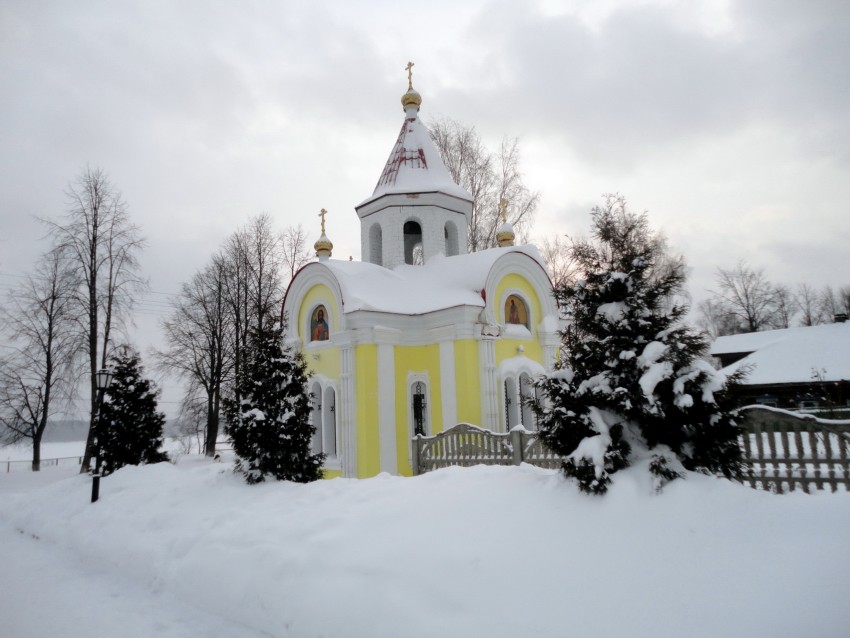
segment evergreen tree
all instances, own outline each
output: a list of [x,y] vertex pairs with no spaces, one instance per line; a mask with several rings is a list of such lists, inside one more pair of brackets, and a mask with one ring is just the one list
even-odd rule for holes
[[163,442],[163,429],[166,421],[164,413],[157,412],[157,400],[158,390],[153,382],[145,378],[138,353],[128,347],[121,347],[118,354],[109,357],[115,376],[105,393],[100,417],[97,421],[96,430],[102,465],[103,474],[107,475],[126,465],[134,465],[167,461],[169,457],[159,449]]
[[726,380],[703,359],[709,345],[703,336],[682,323],[688,305],[682,301],[686,270],[682,258],[669,256],[662,236],[651,231],[645,214],[632,213],[621,196],[608,196],[605,205],[592,210],[592,241],[574,241],[570,250],[584,278],[556,288],[556,295],[571,324],[563,335],[566,356],[556,371],[539,382],[546,400],[536,406],[543,442],[566,459],[561,467],[567,476],[575,478],[584,492],[600,494],[606,492],[612,474],[639,459],[652,456],[648,466],[660,485],[680,475],[681,468],[736,477],[740,475],[739,427],[732,412],[734,406],[727,388],[739,379]]
[[224,411],[227,422],[227,430],[237,457],[235,471],[243,474],[248,483],[262,482],[270,475],[278,480],[287,480],[305,483],[321,478],[324,454],[311,454],[311,441],[316,429],[310,418],[310,396],[306,389],[307,379],[306,364],[301,354],[282,343],[282,326],[276,324],[270,327],[261,326],[250,334],[246,368],[237,381],[239,404],[233,399],[224,399]]

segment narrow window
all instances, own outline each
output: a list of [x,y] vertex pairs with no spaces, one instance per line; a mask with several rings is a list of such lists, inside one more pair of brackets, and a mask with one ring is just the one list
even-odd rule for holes
[[377,265],[382,265],[382,230],[380,224],[376,223],[371,226],[369,233],[370,254],[369,259],[370,262]]
[[421,381],[417,381],[411,387],[411,412],[414,435],[427,435],[429,430],[428,425],[426,397],[427,397],[427,386]]
[[337,456],[337,435],[335,403],[335,392],[333,388],[329,387],[325,389],[323,405],[323,426],[322,430],[323,446],[324,451],[330,459]]
[[521,405],[522,425],[528,430],[536,430],[537,428],[534,412],[530,404],[535,398],[535,389],[531,377],[526,373],[520,374],[520,392],[522,404]]
[[511,377],[507,377],[504,382],[506,425],[506,431],[509,431],[519,423],[519,405],[516,378]]
[[424,257],[422,241],[422,230],[420,224],[414,221],[406,221],[403,227],[405,264],[420,265],[424,263]]
[[456,225],[450,221],[446,223],[444,230],[445,251],[446,256],[453,256],[459,254],[458,233]]
[[317,382],[312,385],[311,393],[312,397],[311,422],[315,429],[311,441],[311,450],[315,453],[320,453],[323,451],[322,442],[322,389],[319,383]]

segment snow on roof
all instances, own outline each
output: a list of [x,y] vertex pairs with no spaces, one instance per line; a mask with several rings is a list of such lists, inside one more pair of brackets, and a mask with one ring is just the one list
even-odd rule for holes
[[744,366],[753,368],[743,383],[751,385],[811,382],[815,371],[823,376],[824,381],[850,380],[850,322],[845,322],[726,336],[717,339],[711,349],[711,355],[751,352],[748,356],[723,369],[730,373]]
[[361,203],[358,207],[385,194],[439,192],[471,201],[472,197],[470,193],[455,183],[432,141],[428,130],[419,120],[416,107],[409,106],[406,110],[406,116],[399,135],[372,195]]
[[542,260],[535,246],[527,245],[491,249],[468,254],[448,257],[437,254],[421,266],[402,265],[392,270],[371,263],[340,260],[329,260],[321,263],[328,267],[336,277],[342,290],[345,313],[362,310],[411,315],[420,314],[463,305],[483,307],[485,305],[480,293],[485,286],[489,272],[498,258],[512,252],[523,253],[543,265]]

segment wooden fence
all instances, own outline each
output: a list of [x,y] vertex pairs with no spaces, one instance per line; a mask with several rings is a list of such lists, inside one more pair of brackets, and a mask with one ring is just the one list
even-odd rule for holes
[[[742,409],[744,432],[740,440],[745,465],[744,482],[751,486],[780,493],[800,489],[808,493],[812,488],[850,491],[850,421],[827,421],[811,416],[755,406]],[[518,465],[523,462],[546,468],[559,468],[562,459],[543,445],[536,433],[517,428],[506,434],[497,434],[473,425],[462,423],[432,437],[416,436],[412,443],[412,462],[414,475],[449,466],[496,465]]]
[[752,486],[780,493],[800,489],[808,493],[812,488],[850,491],[850,421],[827,421],[807,414],[795,413],[759,406],[751,406],[741,411],[746,432],[742,439],[743,459],[745,463],[745,482]]

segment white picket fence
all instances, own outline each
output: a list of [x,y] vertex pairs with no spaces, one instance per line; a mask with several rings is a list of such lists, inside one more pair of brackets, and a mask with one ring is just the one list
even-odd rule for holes
[[[741,410],[745,432],[740,439],[744,464],[744,482],[751,486],[780,493],[800,489],[808,493],[812,488],[850,491],[850,421],[828,421],[805,414],[792,413],[760,406],[751,406]],[[414,475],[449,466],[496,465],[518,465],[523,462],[546,468],[559,468],[563,459],[543,445],[536,433],[517,428],[508,433],[495,433],[467,423],[462,423],[432,437],[416,436],[412,442],[412,458]]]
[[807,493],[813,488],[817,490],[850,491],[850,420],[834,421],[814,418],[811,414],[794,413],[762,406],[750,406],[742,410],[747,433],[741,441],[746,468],[745,481],[751,486],[781,493],[801,489]]

